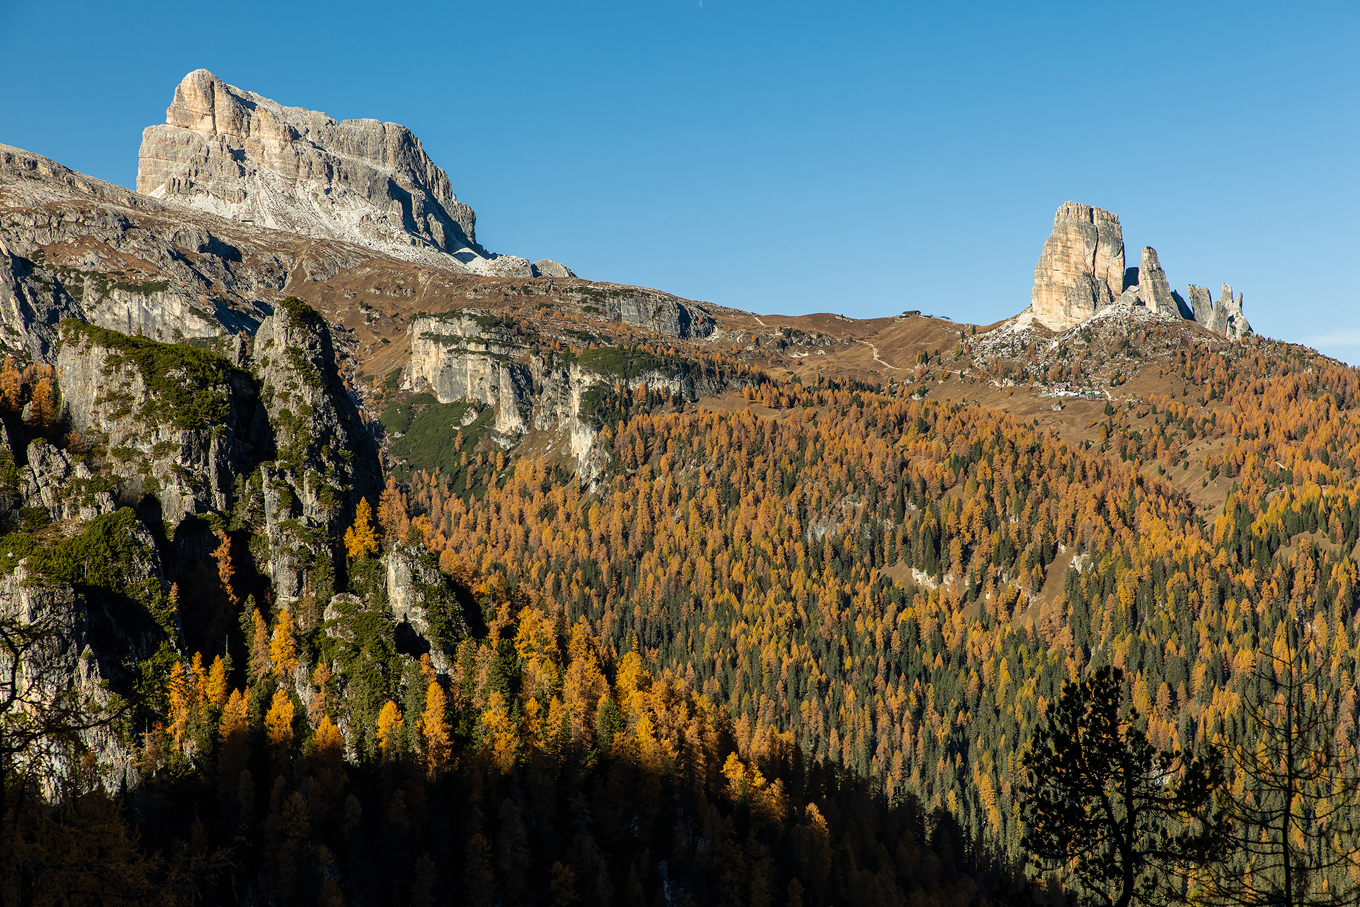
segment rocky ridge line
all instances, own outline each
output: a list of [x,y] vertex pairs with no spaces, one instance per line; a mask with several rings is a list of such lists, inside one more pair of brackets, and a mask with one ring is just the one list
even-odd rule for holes
[[146,127],[140,149],[137,188],[140,193],[241,221],[324,239],[335,239],[367,246],[405,260],[488,275],[533,277],[535,267],[526,259],[489,253],[475,241],[475,212],[455,197],[447,174],[430,160],[419,140],[406,126],[369,119],[338,121],[320,112],[285,105],[228,84],[206,69],[188,73],[177,88],[164,124]]
[[1102,310],[1116,303],[1123,307],[1142,306],[1155,316],[1175,320],[1189,320],[1230,339],[1239,339],[1252,331],[1243,315],[1241,293],[1235,299],[1226,283],[1217,306],[1210,303],[1208,289],[1192,285],[1188,287],[1189,303],[1172,290],[1154,247],[1143,247],[1138,268],[1125,271],[1122,232],[1117,215],[1095,207],[1066,201],[1055,214],[1054,225],[1036,265],[1030,308],[1021,316],[1025,324],[1034,322],[1054,331],[1065,331],[1091,319]]

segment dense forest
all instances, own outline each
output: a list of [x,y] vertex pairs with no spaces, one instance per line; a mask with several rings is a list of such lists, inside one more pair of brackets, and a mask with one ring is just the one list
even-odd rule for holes
[[[1080,442],[996,408],[930,400],[918,382],[789,381],[729,362],[744,389],[732,405],[710,408],[620,377],[589,401],[607,466],[584,483],[560,454],[507,455],[484,438],[485,420],[467,422],[435,467],[390,475],[379,500],[365,502],[299,599],[276,602],[251,552],[264,529],[259,490],[243,489],[232,510],[201,519],[213,541],[211,567],[133,592],[78,567],[128,512],[100,516],[73,537],[48,546],[40,516],[27,513],[0,542],[5,564],[133,598],[162,623],[167,643],[143,661],[106,721],[135,754],[135,784],[110,787],[93,759],[71,748],[58,781],[23,772],[17,748],[6,763],[0,903],[557,904],[973,904],[1082,898],[1081,880],[1026,849],[1026,748],[1050,726],[1068,687],[1105,668],[1119,669],[1122,710],[1152,749],[1220,759],[1222,804],[1238,804],[1237,843],[1219,853],[1220,877],[1270,879],[1271,830],[1252,826],[1249,808],[1272,795],[1262,771],[1297,686],[1309,719],[1293,729],[1329,760],[1307,794],[1319,832],[1285,833],[1297,864],[1322,867],[1298,884],[1321,903],[1356,880],[1353,802],[1335,808],[1360,763],[1356,554],[1360,538],[1360,378],[1354,370],[1300,348],[1257,338],[1209,345],[1187,336],[1160,349],[1166,392],[1111,405]],[[62,435],[52,374],[7,364],[0,381],[8,423],[82,453],[80,439]],[[398,558],[421,577],[422,635],[394,617],[386,577]],[[1231,487],[1211,508],[1171,481],[1192,464]],[[1006,381],[1026,366],[989,364],[977,381]],[[1190,873],[1181,894],[1229,890]],[[1079,374],[1075,365],[1051,365],[1049,380]]]

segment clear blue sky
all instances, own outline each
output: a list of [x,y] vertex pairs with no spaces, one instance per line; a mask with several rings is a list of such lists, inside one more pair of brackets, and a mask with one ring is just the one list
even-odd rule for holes
[[631,2],[379,3],[37,3],[0,0],[0,139],[107,180],[133,186],[141,128],[162,121],[176,83],[190,70],[204,66],[234,85],[340,118],[373,117],[409,125],[478,216],[478,238],[494,251],[561,260],[587,278],[639,284],[762,313],[832,311],[865,318],[915,308],[981,324],[1012,315],[1028,304],[1034,265],[1057,206],[1070,198],[1118,213],[1133,264],[1143,244],[1156,247],[1173,286],[1234,284],[1256,329],[1360,363],[1360,4],[1352,0],[1304,3],[834,3],[637,0]]

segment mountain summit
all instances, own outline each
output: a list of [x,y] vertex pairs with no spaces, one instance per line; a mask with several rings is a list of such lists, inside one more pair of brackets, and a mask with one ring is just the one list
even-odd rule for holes
[[1056,211],[1053,228],[1036,263],[1030,309],[1021,316],[1052,330],[1062,331],[1077,327],[1118,302],[1125,308],[1140,306],[1156,316],[1170,320],[1189,320],[1230,339],[1239,339],[1253,330],[1243,316],[1241,294],[1234,298],[1227,283],[1217,306],[1209,302],[1209,290],[1192,284],[1187,287],[1190,302],[1171,289],[1154,247],[1143,247],[1138,268],[1127,268],[1119,216],[1098,207],[1067,201]]
[[282,104],[228,84],[204,68],[189,73],[177,87],[164,124],[145,128],[140,151],[137,188],[143,194],[244,222],[324,239],[340,240],[368,247],[405,260],[488,275],[533,277],[534,268],[527,259],[490,253],[476,242],[474,210],[456,199],[448,175],[429,158],[418,139],[406,126],[369,119],[337,121],[321,112]]

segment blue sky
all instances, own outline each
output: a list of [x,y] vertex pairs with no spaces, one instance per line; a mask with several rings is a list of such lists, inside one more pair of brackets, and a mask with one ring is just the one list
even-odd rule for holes
[[761,313],[831,311],[864,318],[914,308],[980,324],[1010,316],[1028,304],[1033,267],[1058,205],[1070,198],[1117,212],[1133,264],[1142,245],[1156,246],[1173,288],[1231,282],[1256,329],[1360,364],[1360,167],[1360,5],[1351,0],[1290,5],[1255,3],[835,3],[700,1],[437,3],[34,4],[0,0],[0,139],[98,177],[132,186],[142,127],[159,122],[182,75],[203,66],[232,84],[340,118],[373,117],[409,125],[478,216],[478,237],[493,251],[563,260],[584,277],[645,285]]

